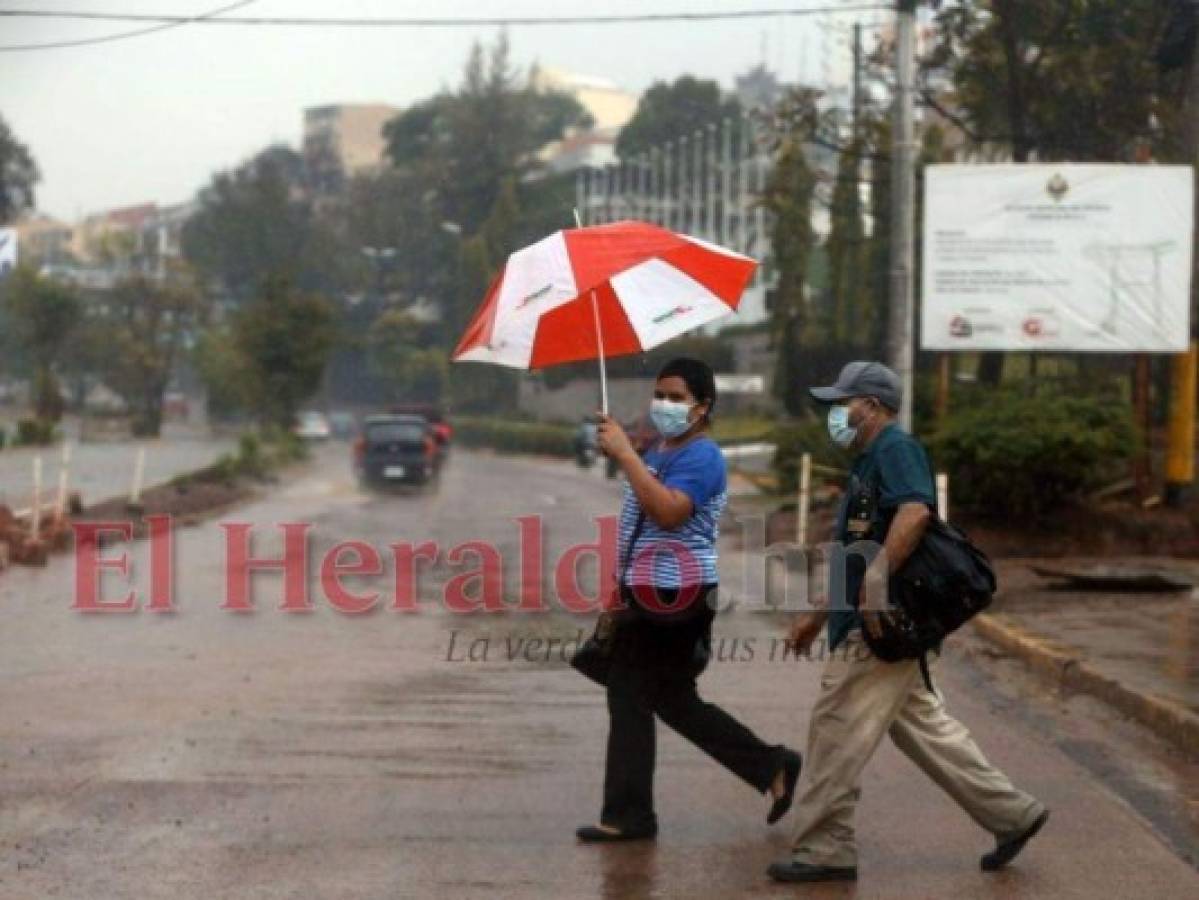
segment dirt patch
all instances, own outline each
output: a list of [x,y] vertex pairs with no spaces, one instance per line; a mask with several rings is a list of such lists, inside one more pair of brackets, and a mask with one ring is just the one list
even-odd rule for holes
[[1050,557],[1091,556],[1103,557],[1154,556],[1199,557],[1199,520],[1194,509],[1175,509],[1157,508],[1146,510],[1132,504],[1108,504],[1100,506],[1066,508],[1057,513],[1052,520],[1035,522],[983,522],[964,519],[961,523],[984,550],[994,557]]
[[131,507],[126,497],[111,498],[85,508],[73,521],[133,521],[135,537],[145,536],[144,516],[170,514],[181,525],[194,524],[257,495],[261,489],[261,484],[242,479],[230,481],[185,481],[156,486],[143,491],[140,504]]
[[[1170,509],[1159,507],[1147,510],[1133,504],[1112,503],[1087,507],[1081,506],[1062,509],[1050,519],[1031,521],[993,521],[967,515],[952,515],[952,520],[966,531],[983,550],[994,558],[1023,557],[1055,558],[1076,556],[1097,557],[1152,556],[1199,557],[1199,508]],[[796,532],[794,504],[777,508],[767,519],[767,543],[794,541]],[[831,541],[836,512],[835,504],[812,509],[807,532],[812,543]]]

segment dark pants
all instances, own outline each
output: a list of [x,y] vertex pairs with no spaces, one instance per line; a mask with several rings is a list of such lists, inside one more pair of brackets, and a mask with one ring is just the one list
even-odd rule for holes
[[724,710],[699,698],[691,664],[696,641],[709,637],[713,612],[705,605],[675,622],[637,618],[622,625],[618,631],[607,691],[610,719],[601,822],[624,831],[656,830],[657,824],[653,804],[653,779],[655,764],[655,716],[762,793],[766,791],[782,766],[783,745],[769,746]]

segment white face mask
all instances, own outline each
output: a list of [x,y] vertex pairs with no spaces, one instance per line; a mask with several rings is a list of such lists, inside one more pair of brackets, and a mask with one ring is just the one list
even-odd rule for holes
[[692,424],[687,417],[694,404],[654,398],[651,402],[650,409],[650,418],[656,429],[664,436],[670,438],[676,437],[686,432]]
[[849,425],[849,409],[847,405],[842,404],[830,407],[827,421],[829,434],[835,444],[844,449],[848,449],[856,438],[858,429]]

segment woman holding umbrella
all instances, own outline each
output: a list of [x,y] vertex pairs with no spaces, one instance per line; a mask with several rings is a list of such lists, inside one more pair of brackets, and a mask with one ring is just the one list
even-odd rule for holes
[[720,449],[707,433],[716,395],[713,371],[699,359],[677,358],[666,364],[657,375],[650,416],[662,440],[639,457],[621,426],[607,415],[600,415],[599,442],[601,450],[615,460],[628,478],[619,523],[622,568],[621,597],[627,608],[616,631],[607,688],[610,722],[604,784],[604,800],[599,823],[578,828],[577,837],[590,842],[650,839],[658,832],[652,797],[655,756],[654,715],[773,801],[766,820],[773,825],[791,805],[801,765],[800,754],[781,745],[769,745],[722,709],[699,698],[695,681],[707,658],[715,604],[718,522],[727,500],[725,464]]
[[659,372],[650,415],[662,439],[641,458],[618,423],[608,416],[605,358],[644,351],[735,312],[757,265],[752,257],[645,222],[621,221],[559,231],[512,254],[493,282],[453,353],[453,359],[533,370],[591,358],[599,362],[601,407],[598,443],[628,477],[620,523],[622,557],[630,563],[620,590],[632,616],[617,629],[607,684],[610,719],[603,807],[598,824],[577,829],[583,841],[613,841],[655,837],[657,829],[652,796],[655,715],[773,801],[766,821],[776,823],[790,807],[801,763],[799,754],[780,745],[769,746],[723,710],[698,698],[695,680],[706,658],[714,609],[718,520],[727,499],[724,457],[706,432],[716,396],[714,376],[708,365],[693,359],[674,359]]

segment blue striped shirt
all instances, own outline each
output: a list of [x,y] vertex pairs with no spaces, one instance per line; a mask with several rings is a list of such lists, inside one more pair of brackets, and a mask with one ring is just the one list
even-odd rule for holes
[[[660,444],[646,452],[642,460],[655,476],[664,468],[663,484],[686,493],[693,505],[692,515],[676,529],[663,529],[647,516],[637,540],[625,580],[629,585],[653,585],[660,588],[677,589],[685,585],[717,583],[717,545],[720,518],[728,499],[725,461],[718,445],[709,438],[700,436],[674,450],[664,450]],[[628,547],[641,507],[630,485],[626,481],[619,520],[618,542],[619,554],[618,577],[627,557]]]

